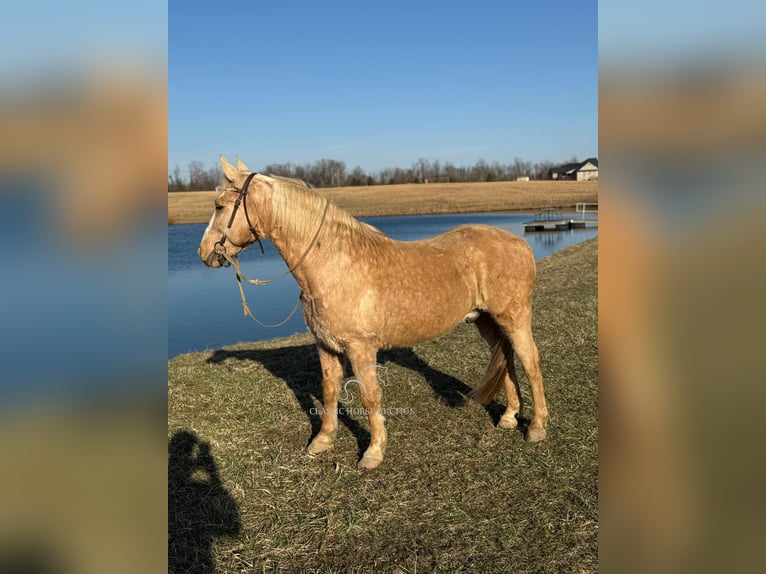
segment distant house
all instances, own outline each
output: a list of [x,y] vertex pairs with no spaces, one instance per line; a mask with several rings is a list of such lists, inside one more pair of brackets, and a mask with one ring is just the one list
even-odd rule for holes
[[597,158],[588,158],[582,162],[570,163],[552,168],[548,172],[550,179],[557,180],[574,180],[579,181],[598,180],[598,175],[599,171]]

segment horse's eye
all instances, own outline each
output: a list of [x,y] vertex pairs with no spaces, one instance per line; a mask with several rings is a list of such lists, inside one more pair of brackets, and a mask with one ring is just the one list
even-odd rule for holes
[[220,205],[216,204],[215,206],[215,210],[217,211],[221,211],[223,209],[223,205]]

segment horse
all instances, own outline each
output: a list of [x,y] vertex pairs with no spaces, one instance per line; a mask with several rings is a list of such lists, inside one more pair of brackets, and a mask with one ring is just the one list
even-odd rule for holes
[[531,385],[534,413],[524,436],[529,443],[544,440],[549,416],[544,391],[540,357],[532,332],[532,299],[536,273],[534,254],[525,240],[507,231],[487,225],[460,225],[432,238],[408,242],[394,240],[372,226],[361,222],[300,180],[254,173],[239,159],[236,168],[221,155],[221,167],[228,183],[215,199],[215,209],[197,250],[201,260],[209,267],[220,267],[236,260],[237,254],[262,238],[273,242],[298,284],[305,322],[315,337],[322,374],[323,407],[321,428],[306,449],[311,456],[332,448],[338,425],[338,397],[344,372],[343,355],[347,357],[361,389],[360,399],[369,417],[371,441],[357,465],[362,469],[376,469],[383,460],[387,437],[381,406],[382,395],[376,372],[378,350],[411,346],[444,334],[463,321],[473,322],[491,349],[491,360],[483,382],[470,395],[483,405],[495,398],[504,385],[508,404],[497,425],[510,430],[518,426],[521,408],[518,377],[514,367],[514,352],[519,357]]

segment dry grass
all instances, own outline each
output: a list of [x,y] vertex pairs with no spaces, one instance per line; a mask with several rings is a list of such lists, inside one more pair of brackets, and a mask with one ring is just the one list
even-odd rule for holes
[[[415,184],[363,187],[350,187],[319,189],[318,191],[355,216],[370,216],[447,213],[513,211],[555,207],[572,206],[579,202],[598,202],[598,182],[552,181],[532,181],[528,182],[503,182],[436,184]],[[176,192],[168,194],[168,224],[206,223],[213,212],[213,203],[216,193],[212,192]]]
[[[539,263],[534,330],[541,353],[551,417],[548,440],[532,445],[524,443],[521,432],[495,428],[504,405],[503,395],[485,409],[463,397],[483,377],[490,351],[471,325],[463,325],[435,341],[379,354],[385,406],[405,409],[401,414],[387,416],[389,444],[383,465],[373,473],[357,471],[356,463],[369,440],[366,416],[343,415],[334,449],[313,460],[301,453],[321,422],[310,410],[321,405],[321,377],[316,352],[308,335],[179,356],[168,364],[169,508],[169,559],[171,572],[244,572],[593,572],[597,570],[598,499],[597,239],[561,251]],[[527,415],[530,404],[527,379],[521,376]]]

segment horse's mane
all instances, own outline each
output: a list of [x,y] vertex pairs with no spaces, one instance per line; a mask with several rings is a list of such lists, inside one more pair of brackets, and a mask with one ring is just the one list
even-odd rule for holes
[[268,177],[272,186],[272,215],[275,224],[279,225],[285,237],[303,240],[311,240],[317,231],[327,202],[329,203],[322,227],[323,233],[329,232],[336,236],[367,244],[377,243],[387,236],[372,226],[358,221],[351,214],[335,205],[300,179],[269,175]]

